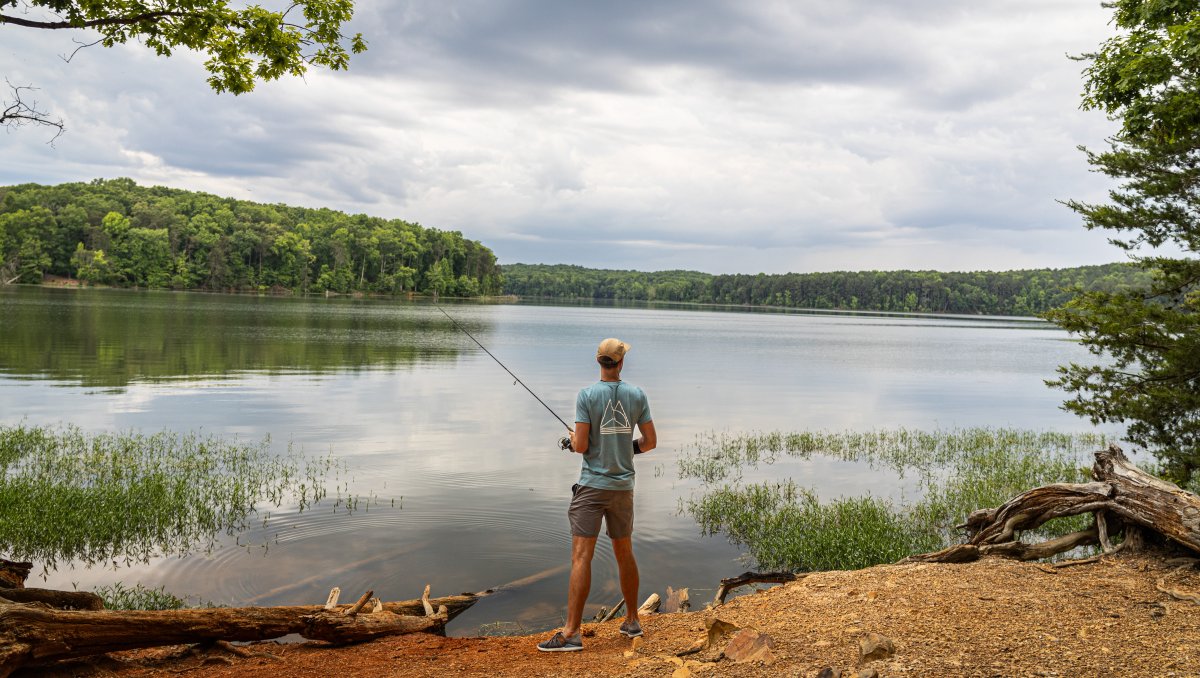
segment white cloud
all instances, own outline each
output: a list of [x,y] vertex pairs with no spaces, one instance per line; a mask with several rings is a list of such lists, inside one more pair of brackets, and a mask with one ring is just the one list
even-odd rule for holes
[[1093,48],[1109,35],[1107,12],[1090,0],[1043,2],[982,1],[949,7],[934,2],[747,5],[723,2],[575,4],[512,0],[505,2],[362,4],[357,22],[372,44],[347,73],[312,72],[305,80],[280,81],[238,98],[211,94],[195,54],[162,59],[137,45],[85,50],[68,65],[55,56],[72,48],[68,38],[6,27],[1,72],[43,87],[41,100],[64,112],[70,130],[51,148],[34,129],[3,135],[2,183],[51,182],[117,176],[251,199],[363,211],[463,232],[494,247],[503,262],[536,261],[640,269],[685,268],[733,272],[883,268],[1004,268],[1092,263],[1120,258],[1056,199],[1100,197],[1106,184],[1088,171],[1076,144],[1100,145],[1110,125],[1099,114],[1079,112],[1080,66],[1064,56]]

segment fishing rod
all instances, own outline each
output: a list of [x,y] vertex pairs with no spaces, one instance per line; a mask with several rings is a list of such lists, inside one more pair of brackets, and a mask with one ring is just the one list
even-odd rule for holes
[[[573,429],[551,408],[518,377],[467,330],[439,305],[434,300],[433,305],[448,318],[454,326],[465,334],[511,376],[544,407],[567,429],[569,433],[573,433]],[[567,436],[558,441],[563,450],[570,449],[570,440]]]

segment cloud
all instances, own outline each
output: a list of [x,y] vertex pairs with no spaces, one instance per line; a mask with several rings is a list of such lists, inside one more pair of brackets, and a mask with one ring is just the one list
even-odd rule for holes
[[73,48],[69,37],[5,28],[2,71],[22,82],[35,82],[67,119],[69,133],[50,148],[34,130],[0,135],[4,156],[0,182],[51,182],[118,176],[256,200],[338,208],[458,230],[493,247],[503,262],[536,261],[628,268],[697,268],[710,271],[807,270],[850,268],[1017,267],[1090,263],[1118,259],[1056,199],[1097,199],[1107,184],[1089,172],[1077,144],[1099,145],[1112,127],[1100,114],[1079,112],[1080,65],[1064,57],[1093,48],[1108,36],[1107,13],[1089,0],[1053,0],[1019,5],[993,0],[947,5],[930,1],[813,3],[692,1],[575,3],[523,0],[448,2],[361,3],[352,29],[365,32],[371,50],[355,58],[348,73],[311,72],[307,77],[264,84],[249,96],[216,96],[206,89],[200,57],[184,53],[165,60],[138,45],[83,50],[70,65],[55,56]]

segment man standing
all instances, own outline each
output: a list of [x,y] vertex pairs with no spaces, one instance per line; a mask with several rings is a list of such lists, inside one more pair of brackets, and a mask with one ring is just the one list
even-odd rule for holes
[[[600,342],[596,359],[600,366],[600,381],[579,391],[576,403],[576,426],[572,433],[572,451],[584,455],[580,480],[572,489],[573,495],[568,512],[572,535],[572,566],[570,576],[566,625],[550,639],[537,645],[540,651],[578,651],[583,649],[580,631],[583,611],[590,589],[592,559],[602,520],[610,537],[619,572],[620,586],[625,601],[626,617],[619,632],[628,637],[642,636],[637,607],[639,578],[632,548],[634,470],[633,456],[656,448],[656,435],[647,399],[641,388],[620,380],[624,357],[631,346],[613,337]],[[632,422],[637,424],[641,437],[635,441],[632,432]]]

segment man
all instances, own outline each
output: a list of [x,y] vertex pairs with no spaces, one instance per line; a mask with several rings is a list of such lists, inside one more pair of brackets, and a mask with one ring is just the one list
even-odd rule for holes
[[[580,480],[572,489],[573,495],[568,513],[572,534],[572,566],[570,576],[566,625],[550,639],[537,645],[539,650],[550,652],[583,650],[580,625],[591,582],[591,563],[602,520],[610,537],[619,572],[620,586],[625,602],[626,617],[619,632],[630,638],[642,635],[637,606],[639,578],[632,547],[634,468],[633,456],[656,448],[656,435],[647,399],[641,388],[620,380],[625,356],[631,346],[613,337],[600,342],[596,359],[600,366],[600,381],[579,391],[576,404],[576,427],[572,432],[571,447],[574,452],[584,455]],[[636,421],[641,437],[633,440],[632,423]]]

